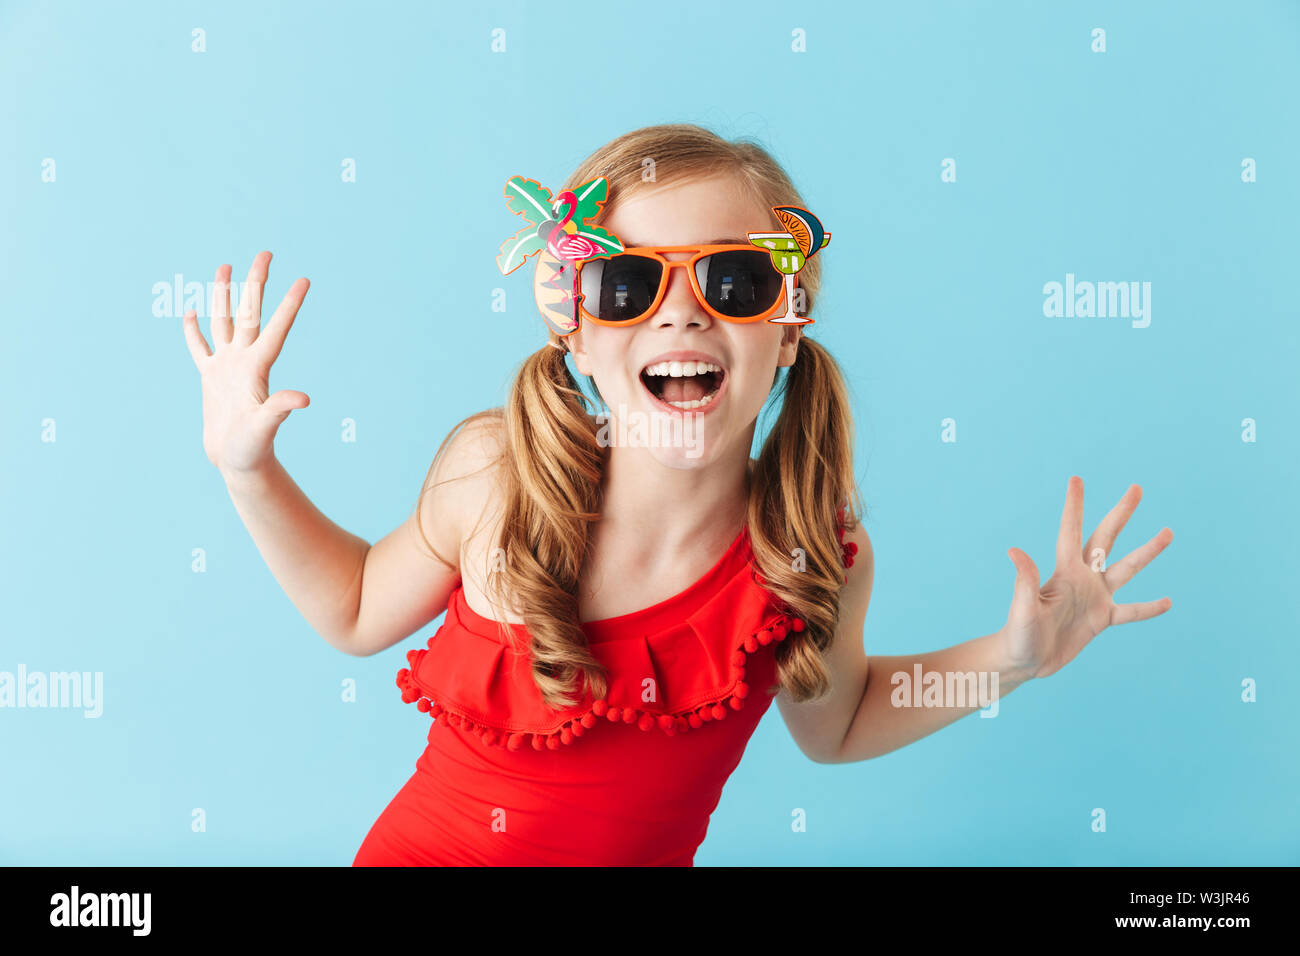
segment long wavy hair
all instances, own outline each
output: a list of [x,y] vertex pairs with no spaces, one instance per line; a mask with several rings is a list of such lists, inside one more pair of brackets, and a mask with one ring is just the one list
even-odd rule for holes
[[[432,478],[447,446],[460,429],[477,421],[498,427],[500,456],[495,463],[502,497],[499,543],[485,576],[496,607],[510,607],[524,622],[529,639],[532,675],[544,701],[557,711],[577,704],[585,687],[597,699],[607,694],[608,672],[593,655],[579,621],[579,576],[589,552],[589,527],[600,517],[601,483],[608,449],[598,443],[593,404],[570,371],[560,337],[552,332],[549,342],[525,359],[515,377],[507,404],[463,419],[443,441],[428,472]],[[764,413],[779,404],[779,413],[749,474],[747,519],[756,568],[765,586],[789,612],[803,618],[806,626],[775,646],[779,685],[796,701],[816,700],[830,691],[830,679],[823,653],[834,637],[844,576],[838,525],[842,508],[844,528],[855,528],[862,514],[853,468],[853,425],[848,394],[839,366],[824,347],[802,334],[794,364],[776,375]],[[692,124],[663,124],[632,131],[599,148],[577,167],[562,188],[570,190],[601,175],[609,180],[609,198],[596,222],[608,215],[622,200],[647,187],[643,172],[653,158],[653,185],[728,172],[762,205],[806,205],[783,168],[757,142],[728,140]],[[816,255],[799,275],[807,312],[812,312],[820,284],[822,258]],[[508,646],[515,644],[510,625],[500,624]],[[796,569],[796,549],[803,549],[804,567]]]

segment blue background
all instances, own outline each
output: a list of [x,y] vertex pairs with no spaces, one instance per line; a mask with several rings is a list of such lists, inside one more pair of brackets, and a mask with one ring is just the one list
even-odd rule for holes
[[[994,720],[970,718],[879,760],[826,767],[800,755],[773,705],[723,796],[697,864],[1292,864],[1300,862],[1297,653],[1297,300],[1300,17],[1296,3],[795,4],[749,0],[678,8],[625,4],[0,3],[0,373],[2,670],[104,672],[104,716],[69,710],[0,710],[0,862],[50,864],[347,863],[422,751],[429,719],[401,702],[393,675],[436,624],[374,658],[348,658],[315,636],[270,576],[201,447],[200,391],[178,317],[153,315],[155,282],[208,282],[223,261],[242,279],[259,249],[274,251],[268,302],[305,274],[314,284],[270,382],[313,398],[282,427],[276,453],[312,500],[337,523],[373,542],[407,518],[437,444],[462,416],[502,402],[514,367],[545,338],[526,288],[495,271],[496,246],[515,226],[500,198],[503,181],[520,172],[556,184],[601,143],[639,126],[678,120],[763,139],[834,235],[813,334],[846,366],[855,403],[859,473],[878,565],[865,648],[884,655],[934,650],[994,631],[1005,621],[1015,575],[1005,549],[1022,546],[1048,576],[1068,476],[1085,478],[1087,534],[1133,481],[1146,493],[1113,558],[1171,526],[1175,542],[1120,597],[1174,600],[1163,618],[1105,631],[1063,672],[1015,691]],[[1083,280],[1152,282],[1152,320],[1044,318],[1042,286],[1070,272]],[[1242,679],[1258,681],[1258,703],[1240,702]],[[1242,158],[1258,161],[1258,183],[1241,182]],[[807,810],[808,832],[791,833],[791,809]],[[1091,52],[1093,27],[1107,29],[1107,53]],[[491,312],[494,288],[508,289],[509,311]],[[1091,832],[1092,808],[1106,808],[1107,833]],[[940,421],[952,417],[959,441],[940,442]],[[190,832],[192,808],[206,810],[207,832]],[[957,183],[940,182],[944,158],[957,160]],[[340,441],[342,419],[357,421],[357,443]],[[489,51],[494,27],[506,29],[506,53]],[[791,52],[792,29],[806,29],[807,53]],[[360,700],[342,704],[339,683],[351,678]],[[206,29],[206,53],[191,52],[192,28]],[[1257,421],[1258,442],[1242,442],[1242,419]],[[191,572],[191,549],[202,547],[208,572]],[[57,182],[40,181],[44,158],[56,159]],[[356,159],[357,182],[340,181],[345,157]],[[39,440],[45,418],[57,421],[57,442]]]

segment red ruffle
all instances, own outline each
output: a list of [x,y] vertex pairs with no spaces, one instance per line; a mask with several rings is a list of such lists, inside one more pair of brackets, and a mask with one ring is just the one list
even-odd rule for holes
[[[776,598],[762,587],[753,572],[747,531],[743,531],[721,561],[685,592],[642,611],[582,625],[593,655],[607,668],[609,693],[595,701],[587,690],[580,704],[558,712],[545,705],[533,679],[527,652],[527,632],[522,625],[513,625],[514,646],[507,645],[495,623],[471,610],[458,586],[450,597],[445,623],[423,649],[412,649],[396,678],[404,701],[448,725],[471,732],[488,745],[558,749],[605,721],[627,724],[672,735],[696,729],[741,708],[754,689],[745,681],[747,660],[763,648],[804,629],[806,623],[780,606]],[[642,700],[647,681],[653,681],[655,701]]]
[[[446,620],[424,649],[412,649],[396,680],[404,701],[442,723],[474,734],[486,744],[510,748],[559,749],[604,721],[636,725],[641,730],[658,729],[669,736],[694,729],[742,708],[752,689],[745,679],[748,656],[806,626],[763,587],[762,577],[753,566],[747,530],[743,530],[721,561],[686,591],[643,611],[583,624],[592,653],[607,669],[609,690],[605,697],[594,701],[588,691],[575,707],[556,712],[544,704],[532,676],[524,626],[513,625],[514,646],[506,644],[495,622],[476,614],[468,605],[459,586],[450,595]],[[839,513],[839,535],[845,567],[851,567],[858,546],[844,542],[843,508]],[[652,680],[658,700],[642,701],[645,680]]]
[[[751,689],[745,681],[747,656],[804,628],[803,619],[778,613],[734,646],[725,666],[725,684],[683,707],[670,701],[660,706],[640,704],[641,682],[634,680],[632,687],[623,686],[620,678],[630,673],[616,664],[610,667],[609,656],[637,657],[639,653],[595,654],[610,669],[609,692],[604,697],[559,713],[546,724],[531,724],[501,716],[494,717],[459,703],[423,682],[420,675],[441,637],[430,638],[428,649],[413,649],[406,655],[411,666],[398,671],[397,686],[402,689],[402,699],[434,718],[443,717],[444,723],[471,732],[486,744],[505,746],[512,750],[528,745],[537,750],[568,745],[604,719],[614,723],[634,724],[643,732],[656,728],[670,736],[702,727],[707,722],[724,719],[729,710],[741,710]],[[541,701],[530,672],[526,673],[529,686],[519,688],[520,693]],[[639,706],[617,702],[636,700]]]

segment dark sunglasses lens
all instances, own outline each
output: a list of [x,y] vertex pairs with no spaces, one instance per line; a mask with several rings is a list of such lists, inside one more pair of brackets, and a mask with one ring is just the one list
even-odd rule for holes
[[721,314],[739,318],[750,318],[764,313],[776,303],[783,290],[783,277],[772,265],[769,253],[761,250],[737,250],[717,253],[702,258],[696,265],[697,280],[708,304]]
[[584,308],[597,318],[612,322],[631,321],[644,315],[653,303],[658,291],[663,269],[662,265],[656,260],[634,255],[620,255],[607,259],[591,260],[584,265],[580,277]]

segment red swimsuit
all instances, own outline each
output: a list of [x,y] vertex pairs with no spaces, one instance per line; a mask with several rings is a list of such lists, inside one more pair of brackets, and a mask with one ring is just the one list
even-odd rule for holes
[[754,729],[772,701],[776,676],[774,645],[804,622],[783,611],[755,576],[747,527],[713,568],[683,592],[643,610],[581,625],[594,655],[609,669],[609,694],[557,712],[543,704],[528,665],[526,628],[512,624],[520,652],[504,644],[496,623],[470,609],[459,586],[450,597],[445,621],[424,649],[412,650],[397,679],[404,700],[435,717],[415,772],[373,824],[352,865],[691,865],[723,786],[739,762]]

